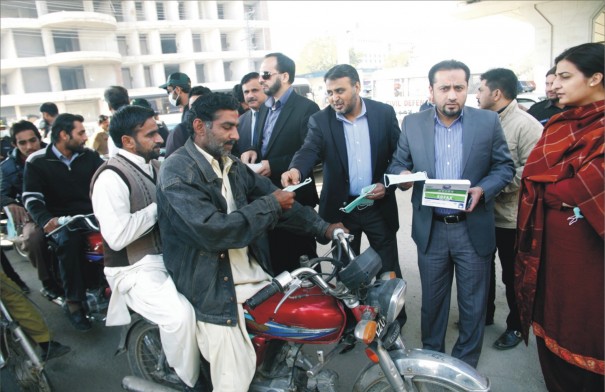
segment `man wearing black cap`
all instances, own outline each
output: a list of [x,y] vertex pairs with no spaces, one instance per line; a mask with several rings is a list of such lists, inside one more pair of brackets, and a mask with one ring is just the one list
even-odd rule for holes
[[169,75],[165,84],[159,86],[159,88],[166,89],[169,97],[168,98],[172,105],[178,107],[182,107],[182,116],[181,121],[185,120],[185,114],[189,108],[188,104],[189,100],[189,93],[191,89],[191,79],[185,74],[180,72],[176,72]]

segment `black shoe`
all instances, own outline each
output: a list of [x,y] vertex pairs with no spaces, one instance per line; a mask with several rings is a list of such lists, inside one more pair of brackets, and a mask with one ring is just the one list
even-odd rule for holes
[[62,344],[56,341],[50,341],[45,349],[42,350],[42,360],[45,361],[63,356],[71,351],[70,347]]
[[23,293],[28,294],[31,292],[29,287],[23,282],[22,281],[19,283],[17,283]]
[[521,333],[515,330],[507,330],[494,342],[493,346],[497,349],[501,350],[505,350],[513,348],[519,344],[522,340]]
[[84,331],[91,330],[92,326],[90,322],[86,317],[85,313],[83,309],[80,309],[72,313],[67,312],[68,319],[71,323],[77,330]]

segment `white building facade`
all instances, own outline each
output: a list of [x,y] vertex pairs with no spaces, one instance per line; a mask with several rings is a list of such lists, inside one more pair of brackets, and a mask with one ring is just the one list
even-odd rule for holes
[[[39,114],[39,106],[45,102],[55,102],[60,111],[81,114],[88,121],[95,121],[99,114],[109,112],[103,98],[103,90],[112,84],[126,87],[132,97],[160,94],[164,91],[158,88],[172,72],[182,72],[190,76],[193,86],[202,84],[212,89],[221,86],[237,84],[243,75],[254,70],[258,70],[263,57],[271,48],[266,3],[257,0],[201,1],[177,1],[61,0],[19,1],[4,0],[0,3],[1,53],[1,117],[9,124],[16,120]],[[166,109],[157,107],[161,113]]]

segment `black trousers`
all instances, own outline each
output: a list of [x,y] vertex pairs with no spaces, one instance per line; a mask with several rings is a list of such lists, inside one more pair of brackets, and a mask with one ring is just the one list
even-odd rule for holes
[[[515,255],[514,248],[516,237],[516,229],[496,228],[496,246],[500,261],[502,270],[502,281],[505,286],[507,303],[509,309],[509,313],[506,320],[507,329],[520,331],[521,327],[520,318],[517,306],[514,285],[514,271]],[[492,270],[490,278],[490,286],[488,294],[486,320],[493,320],[495,311],[495,291],[496,283],[495,260],[495,252],[492,261]]]
[[84,251],[85,247],[85,234],[79,231],[62,230],[52,236],[54,242],[56,247],[56,253],[59,263],[60,274],[66,299],[71,302],[78,302],[86,300],[86,289],[89,288],[93,289],[99,287],[102,271],[98,267],[85,259]]
[[379,255],[382,261],[382,268],[380,273],[388,271],[394,271],[397,277],[402,277],[398,256],[397,240],[395,231],[389,229],[381,212],[372,206],[360,210],[356,208],[351,212],[345,215],[342,222],[354,236],[351,246],[356,255],[360,253],[361,236],[363,232],[367,236],[369,244]]

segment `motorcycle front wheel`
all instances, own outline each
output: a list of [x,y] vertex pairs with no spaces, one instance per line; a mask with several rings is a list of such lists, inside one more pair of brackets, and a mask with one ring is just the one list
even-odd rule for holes
[[[393,392],[394,390],[385,376],[378,364],[374,364],[367,368],[358,379],[354,385],[353,392]],[[459,388],[457,385],[439,379],[435,379],[425,376],[415,376],[404,380],[405,385],[408,391],[413,392],[465,392],[468,390]]]
[[169,367],[163,352],[158,326],[146,321],[141,321],[135,325],[129,335],[127,353],[128,351],[128,360],[131,371],[134,375],[153,382],[167,386],[175,387],[181,384],[180,380],[172,368]]
[[52,390],[50,382],[44,370],[36,366],[29,357],[19,341],[8,331],[4,335],[3,352],[7,358],[7,365],[9,373],[14,377],[22,392],[51,392]]

